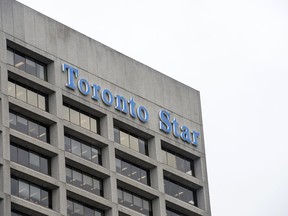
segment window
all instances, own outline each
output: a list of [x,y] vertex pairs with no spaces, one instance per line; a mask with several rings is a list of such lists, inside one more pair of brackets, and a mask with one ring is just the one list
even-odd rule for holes
[[192,159],[189,159],[183,156],[176,153],[174,153],[166,149],[162,149],[162,155],[163,163],[164,163],[170,166],[187,174],[193,176],[195,176],[194,167],[194,163]]
[[48,102],[48,97],[28,87],[24,87],[16,82],[17,81],[8,81],[8,93],[9,95],[22,101],[38,108],[45,111],[48,111],[47,100]]
[[47,81],[47,68],[46,64],[43,63],[38,61],[37,60],[25,55],[25,54],[19,52],[10,48],[8,48],[7,53],[8,63],[25,72],[37,77],[43,80]]
[[73,154],[83,158],[97,164],[101,165],[101,149],[97,147],[87,143],[85,143],[75,138],[68,135],[64,135],[65,149],[67,151],[72,153]]
[[96,177],[89,174],[84,173],[81,171],[68,166],[66,168],[66,182],[75,186],[83,189],[87,191],[95,194],[101,196],[103,196],[103,187],[102,180]]
[[34,203],[48,208],[52,208],[52,203],[51,198],[50,191],[39,186],[23,180],[12,176],[11,179],[11,194],[19,197]]
[[99,120],[99,119],[89,114],[83,112],[74,108],[71,108],[71,107],[67,105],[63,105],[63,114],[64,119],[73,123],[81,127],[96,133],[100,134],[100,132],[98,128]]
[[10,126],[11,128],[28,135],[37,139],[45,142],[49,142],[48,135],[48,130],[46,126],[44,126],[37,122],[30,120],[25,117],[20,115],[20,114],[10,111],[9,116],[9,120]]
[[150,180],[149,171],[146,170],[138,166],[126,161],[122,159],[116,158],[116,171],[121,174],[133,179],[146,185],[150,185]]
[[143,154],[148,155],[148,145],[147,140],[144,139],[130,133],[122,130],[118,128],[114,128],[114,141],[132,149]]
[[152,210],[152,202],[149,200],[133,193],[127,191],[119,187],[118,188],[117,192],[118,194],[118,203],[122,205],[138,212],[142,214],[147,216],[151,216],[153,215]]
[[79,202],[72,199],[67,199],[67,216],[104,216],[104,213],[101,211],[91,206],[87,206],[86,204],[82,203]]
[[169,208],[167,208],[166,211],[166,216],[187,216],[183,214],[173,210]]
[[192,205],[197,206],[197,203],[196,190],[180,184],[173,181],[167,178],[164,178],[164,183],[165,193],[176,198],[181,200]]
[[11,216],[29,216],[18,211],[12,210],[11,212]]
[[40,172],[47,175],[50,175],[50,161],[48,158],[37,153],[23,148],[11,143],[10,148],[10,157],[11,161],[18,163],[24,166],[28,167],[32,169]]

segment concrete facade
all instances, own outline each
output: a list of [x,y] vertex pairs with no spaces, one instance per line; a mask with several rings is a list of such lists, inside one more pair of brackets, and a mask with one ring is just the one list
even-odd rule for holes
[[[67,197],[96,208],[104,212],[105,216],[132,215],[144,215],[118,203],[117,186],[151,201],[153,216],[166,216],[166,208],[188,216],[211,216],[210,207],[203,132],[202,118],[199,92],[160,73],[76,31],[13,0],[0,0],[0,69],[1,73],[0,90],[0,111],[1,117],[0,132],[0,215],[11,216],[11,210],[31,215],[67,216]],[[96,84],[101,87],[100,92],[107,88],[114,96],[119,95],[128,100],[133,97],[137,107],[142,106],[149,111],[149,120],[145,122],[115,109],[115,102],[113,97],[113,105],[105,105],[99,92],[99,101],[91,98],[92,92],[86,96],[77,89],[66,88],[68,71],[62,71],[62,64],[66,64],[78,69],[79,75],[78,79],[83,78],[91,84]],[[11,194],[11,176],[16,176],[51,191],[52,208],[47,208]],[[10,160],[10,143],[14,142],[32,151],[43,154],[50,159],[51,175],[46,175]],[[49,128],[49,144],[10,128],[9,114],[11,110],[43,124]],[[65,168],[66,164],[98,177],[103,180],[103,196],[99,196],[67,183]],[[21,70],[8,62],[7,47],[8,47],[47,65],[47,81],[42,80]],[[48,96],[48,111],[43,111],[38,108],[11,96],[8,91],[8,78]],[[174,136],[172,132],[168,134],[159,129],[159,110],[167,110],[171,115],[171,121],[174,117],[179,124],[178,133],[183,124],[192,131],[196,131],[200,133],[198,145],[194,145]],[[102,165],[95,164],[65,150],[64,133],[80,139],[101,149]],[[65,120],[63,103],[67,104],[93,116],[97,117],[100,135]],[[134,164],[146,169],[150,174],[150,186],[140,183],[116,171],[116,156],[123,158]],[[197,205],[192,205],[165,193],[164,182],[164,176],[182,185],[186,185],[196,191]],[[115,125],[121,129],[145,139],[148,143],[148,155],[142,154],[115,141],[114,132]],[[189,175],[163,162],[161,146],[184,157],[193,159],[195,175]]]

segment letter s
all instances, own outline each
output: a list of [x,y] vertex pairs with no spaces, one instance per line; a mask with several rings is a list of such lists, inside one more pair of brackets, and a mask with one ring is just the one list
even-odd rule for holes
[[160,123],[159,121],[159,126],[160,130],[161,130],[166,133],[170,133],[172,129],[172,126],[170,122],[170,114],[169,112],[165,110],[161,110],[159,113]]

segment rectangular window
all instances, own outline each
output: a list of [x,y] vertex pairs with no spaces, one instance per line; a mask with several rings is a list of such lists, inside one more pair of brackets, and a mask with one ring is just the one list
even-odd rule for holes
[[148,155],[148,144],[147,140],[145,140],[135,135],[123,130],[118,128],[114,128],[114,141],[132,149],[138,152],[143,154]]
[[8,48],[7,51],[7,55],[8,63],[23,71],[39,78],[43,80],[47,81],[47,67],[44,63],[37,61],[37,60],[23,54],[10,48]]
[[101,149],[97,147],[90,144],[84,142],[68,135],[64,135],[65,149],[67,151],[72,153],[73,154],[83,158],[97,164],[101,165]]
[[138,212],[142,214],[147,216],[151,216],[153,215],[152,210],[152,202],[143,197],[142,197],[131,192],[125,190],[119,187],[118,188],[117,190],[118,194],[118,203],[122,205]]
[[[47,127],[40,125],[40,123],[33,121],[17,113],[14,113],[10,111],[9,116],[10,120],[9,118],[10,126],[11,128],[28,135],[44,142],[49,142],[48,137],[48,131]],[[15,120],[16,118],[16,122]]]
[[75,200],[67,198],[67,216],[104,216],[104,213],[98,209],[91,206],[89,206],[83,203],[81,203]]
[[177,211],[173,210],[169,208],[166,208],[166,215],[169,216],[188,216],[186,215],[185,215]]

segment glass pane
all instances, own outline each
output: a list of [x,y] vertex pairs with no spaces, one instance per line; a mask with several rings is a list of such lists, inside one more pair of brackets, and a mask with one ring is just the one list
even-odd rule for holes
[[122,203],[124,201],[123,198],[124,200],[123,195],[123,191],[119,189],[117,189],[118,201],[118,203]]
[[128,163],[124,161],[122,161],[122,165],[121,168],[122,166],[121,173],[122,174],[129,177],[131,176],[131,165]]
[[29,185],[27,183],[20,181],[19,182],[19,197],[23,198],[28,200],[29,198]]
[[175,155],[171,154],[172,153],[167,152],[167,157],[168,165],[172,167],[176,168],[176,159]]
[[48,208],[50,207],[49,194],[49,192],[44,190],[41,190],[41,205]]
[[26,102],[27,100],[26,88],[22,87],[23,86],[16,85],[16,98],[22,101]]
[[142,169],[140,174],[141,176],[141,182],[144,184],[148,185],[148,176],[146,175],[148,175],[147,171],[143,170]]
[[20,148],[18,148],[18,163],[24,166],[28,167],[28,163],[29,153],[27,151]]
[[74,215],[77,216],[84,216],[84,206],[80,204],[76,203],[74,203]]
[[84,174],[83,175],[83,184],[82,188],[87,191],[92,192],[93,188],[93,184],[92,179],[91,177]]
[[39,94],[37,95],[38,97],[38,107],[42,110],[46,111],[46,98],[43,96]]
[[26,119],[19,116],[17,116],[17,130],[23,133],[28,134],[28,121]]
[[73,202],[69,200],[67,200],[67,214],[68,216],[72,216],[73,214]]
[[71,183],[73,180],[72,173],[72,169],[71,169],[67,167],[66,168],[66,181],[67,183]]
[[100,150],[96,149],[98,148],[93,148],[92,146],[92,162],[98,164],[100,164]]
[[134,196],[133,199],[133,203],[135,207],[135,210],[140,211],[141,208],[142,210],[142,199],[136,196]]
[[119,129],[115,128],[114,129],[114,141],[118,143],[120,143],[120,133]]
[[48,175],[49,174],[49,170],[48,159],[41,157],[40,160],[40,172]]
[[11,128],[16,129],[17,124],[16,121],[16,115],[12,113],[9,113],[9,123]]
[[35,60],[29,59],[27,57],[26,62],[26,72],[34,76],[36,76],[36,65]]
[[116,171],[117,173],[121,173],[121,160],[117,158],[116,159]]
[[190,175],[194,174],[192,172],[192,164],[193,166],[192,162],[191,162],[187,160],[185,160],[185,168],[184,172],[186,172],[186,174]]
[[94,118],[90,118],[90,129],[92,132],[97,133],[97,122]]
[[67,106],[63,106],[63,116],[64,120],[70,121],[70,117],[69,110],[70,110]]
[[37,77],[43,80],[46,80],[45,75],[45,69],[43,65],[37,64],[36,63]]
[[138,181],[142,180],[140,178],[140,168],[137,167],[133,165],[131,165],[131,178],[137,181]]
[[176,165],[177,169],[183,172],[185,172],[185,163],[184,159],[178,156],[176,156]]
[[84,144],[82,144],[82,158],[84,158],[88,160],[91,160],[92,156],[91,155],[91,147]]
[[90,130],[90,123],[89,118],[90,120],[89,116],[88,116],[84,114],[80,113],[80,126],[86,129]]
[[97,211],[95,211],[95,215],[93,216],[103,216],[103,214],[101,212]]
[[101,181],[96,179],[93,179],[93,189],[95,194],[100,195],[101,195],[102,188]]
[[73,139],[71,139],[71,145],[72,153],[78,156],[81,156],[81,143]]
[[10,160],[16,162],[17,162],[17,156],[18,158],[17,151],[17,147],[13,146],[15,145],[10,145]]
[[17,180],[13,178],[11,178],[11,194],[14,195],[18,196],[19,191],[18,184],[18,180]]
[[37,93],[34,92],[30,90],[27,90],[27,102],[32,105],[36,107],[38,107],[38,102]]
[[39,131],[39,125],[33,122],[29,121],[28,124],[28,135],[32,136],[33,137],[38,139]]
[[139,145],[139,152],[143,154],[148,155],[148,153],[146,147],[146,142],[143,140],[139,139],[138,141]]
[[13,96],[11,97],[16,97],[15,94],[15,87],[16,89],[15,83],[13,83],[9,81],[8,84],[8,95]]
[[138,152],[139,151],[138,138],[135,137],[130,135],[130,148],[137,151]]
[[40,125],[39,126],[39,132],[38,139],[44,142],[47,142],[48,141],[47,132],[47,128]]
[[14,64],[15,62],[15,67],[16,67],[21,70],[25,71],[25,59],[24,57],[19,55],[15,53],[15,59],[13,60],[15,60]]
[[79,116],[79,112],[72,109],[70,109],[70,122],[71,122],[75,124],[79,125],[79,120],[80,122]]
[[38,171],[40,170],[40,158],[39,156],[34,154],[35,153],[29,153],[29,157],[30,155],[29,160],[30,168],[35,170]]
[[86,207],[84,207],[84,215],[87,216],[96,216],[94,214],[94,210],[90,208]]
[[30,201],[35,202],[33,203],[39,204],[40,202],[40,189],[37,187],[30,185]]
[[7,50],[7,60],[8,64],[15,66],[14,65],[14,54],[11,50]]
[[124,145],[128,147],[129,147],[129,135],[128,134],[121,131],[120,132],[120,144]]
[[72,169],[73,181],[73,185],[78,186],[76,187],[81,187],[82,185],[82,174],[80,172],[73,170]]
[[124,205],[129,207],[130,205],[131,203],[132,205],[132,195],[131,194],[124,191],[123,193],[124,201],[123,203]]
[[65,150],[71,152],[71,139],[69,137],[65,136],[64,138],[65,146]]

